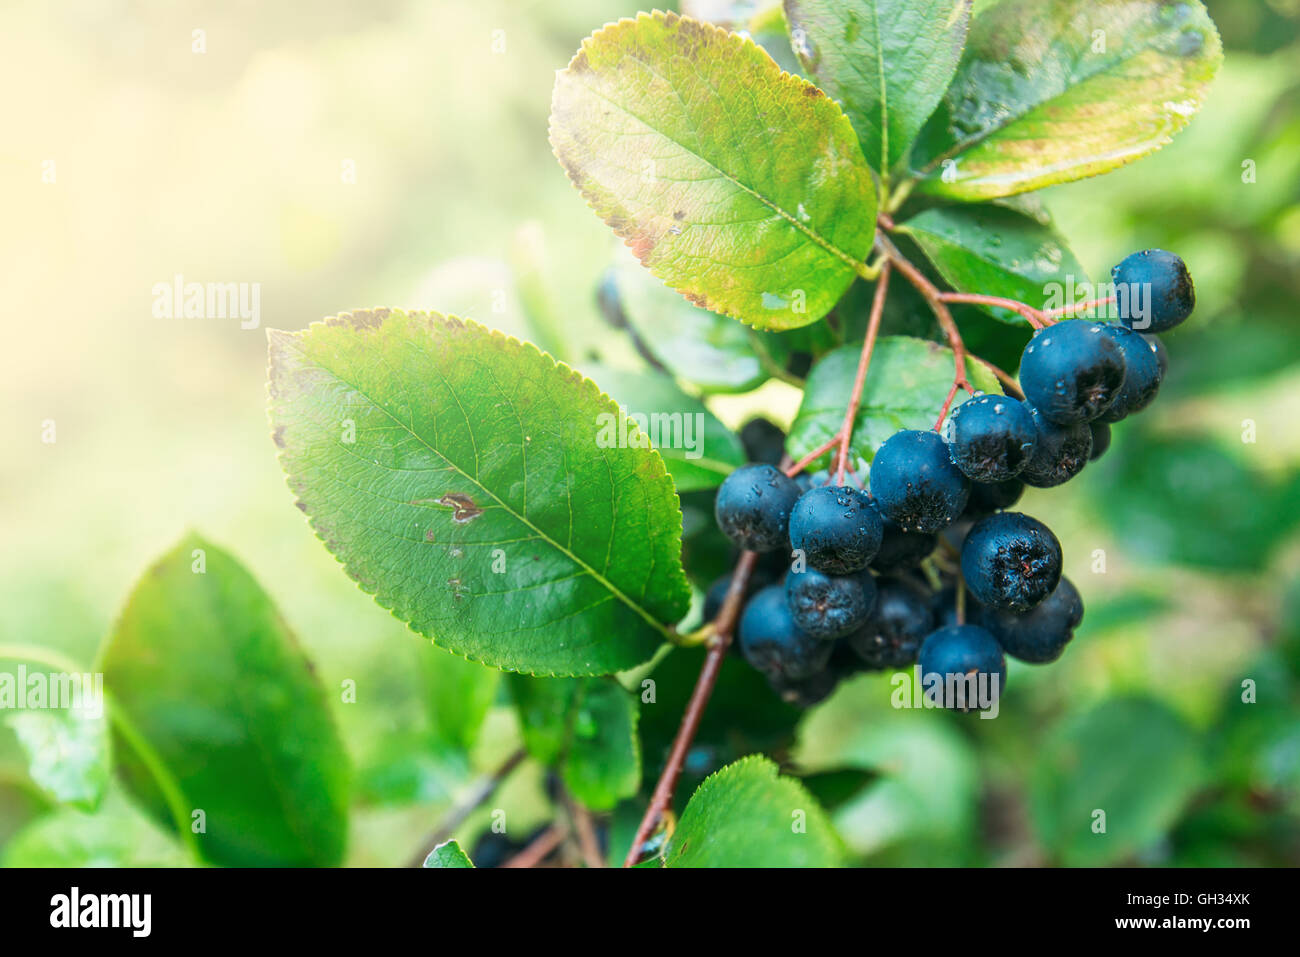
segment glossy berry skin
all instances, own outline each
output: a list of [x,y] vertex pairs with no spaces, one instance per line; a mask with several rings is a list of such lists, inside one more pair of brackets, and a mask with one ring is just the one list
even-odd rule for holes
[[863,624],[873,609],[876,599],[876,587],[873,579],[865,573],[843,576],[829,576],[813,568],[798,572],[792,570],[786,580],[786,596],[794,623],[804,632],[815,638],[830,640],[847,634]]
[[1100,458],[1109,448],[1111,440],[1111,425],[1105,422],[1095,421],[1089,424],[1092,440],[1092,446],[1089,461],[1094,461]]
[[1080,423],[1070,426],[1059,426],[1047,421],[1035,408],[1033,412],[1038,435],[1037,445],[1034,454],[1024,468],[1019,477],[1028,485],[1041,488],[1052,487],[1062,484],[1079,473],[1087,463],[1092,450],[1092,432],[1088,423]]
[[871,466],[870,480],[871,492],[883,515],[907,531],[936,532],[949,524],[961,514],[969,494],[969,481],[951,461],[946,444],[934,431],[904,430],[896,433],[882,444]]
[[1036,445],[1037,433],[1030,409],[1016,399],[1001,395],[978,395],[955,407],[944,424],[944,437],[948,444],[951,461],[973,482],[991,483],[1014,478],[1031,456]]
[[763,417],[755,417],[744,424],[739,434],[748,461],[778,465],[784,455],[785,433],[773,423]]
[[1195,289],[1186,265],[1180,257],[1164,250],[1152,249],[1131,254],[1111,270],[1115,286],[1121,322],[1133,329],[1145,332],[1162,332],[1177,326],[1191,314],[1195,305]]
[[879,550],[883,529],[879,515],[867,494],[856,488],[844,486],[825,486],[807,491],[799,499],[790,513],[789,534],[792,552],[802,551],[809,566],[830,575],[846,575],[863,570]]
[[1059,658],[1083,617],[1083,604],[1078,592],[1068,579],[1062,578],[1054,591],[1035,608],[1022,614],[1006,610],[981,609],[977,621],[992,634],[1007,654],[1029,663],[1049,663]]
[[1168,371],[1168,357],[1167,348],[1158,335],[1150,334],[1143,334],[1143,338],[1152,345],[1155,351],[1159,365],[1161,380],[1165,377]]
[[1037,605],[1055,589],[1061,577],[1062,553],[1059,541],[1047,526],[1032,517],[1017,512],[1002,512],[980,520],[972,528],[961,550],[961,570],[969,591],[982,605],[1024,612]]
[[715,517],[721,530],[739,547],[758,552],[768,552],[788,547],[788,515],[801,494],[798,485],[777,468],[769,464],[749,464],[736,469],[722,483],[715,502]]
[[1055,425],[1069,425],[1091,421],[1107,409],[1119,393],[1125,374],[1123,355],[1118,345],[1104,333],[1102,324],[1083,320],[1067,320],[1038,331],[1026,346],[1021,359],[1020,382],[1028,403]]
[[914,568],[934,551],[938,540],[937,533],[907,532],[879,512],[879,507],[873,498],[872,503],[881,519],[882,527],[882,538],[879,550],[870,563],[871,569],[882,574],[893,574]]
[[950,709],[964,711],[979,710],[995,702],[1005,688],[1006,672],[1005,657],[1001,648],[988,630],[976,625],[966,624],[941,628],[931,633],[923,642],[918,657],[922,683],[927,699]]
[[1017,477],[1003,481],[992,483],[973,482],[967,506],[963,515],[972,519],[977,519],[1012,506],[1021,498],[1026,484]]
[[771,679],[800,680],[810,677],[825,668],[833,648],[833,643],[815,638],[801,631],[794,623],[783,586],[773,585],[760,590],[747,604],[741,616],[738,632],[741,651],[748,663]]
[[1125,378],[1117,396],[1109,408],[1099,417],[1101,421],[1113,423],[1144,409],[1153,401],[1159,389],[1163,375],[1157,351],[1143,336],[1118,323],[1107,323],[1102,326],[1104,333],[1114,340],[1123,353],[1125,368]]
[[876,609],[865,624],[845,639],[869,669],[903,668],[915,663],[921,643],[934,628],[934,618],[929,595],[916,583],[907,579],[883,579],[878,582]]

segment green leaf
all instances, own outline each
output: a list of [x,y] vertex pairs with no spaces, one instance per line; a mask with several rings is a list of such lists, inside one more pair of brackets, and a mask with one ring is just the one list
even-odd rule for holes
[[[1044,744],[1032,779],[1031,804],[1035,824],[1045,845],[1067,866],[1098,866],[1124,860],[1162,838],[1205,777],[1199,743],[1194,731],[1164,705],[1149,699],[1112,698],[1058,726]],[[1094,830],[1098,810],[1104,812],[1105,832]]]
[[174,837],[158,828],[149,818],[113,790],[93,815],[72,807],[60,808],[33,821],[14,835],[5,847],[0,866],[7,868],[81,868],[182,867],[192,863]]
[[963,58],[943,102],[924,129],[914,151],[912,166],[926,177],[921,187],[927,192],[968,201],[1008,195],[1104,173],[1160,149],[1184,126],[1198,109],[1223,56],[1218,33],[1199,0],[1006,0],[975,18]]
[[462,656],[507,670],[566,675],[611,673],[647,660],[689,605],[689,587],[680,565],[680,507],[662,460],[635,429],[628,430],[628,447],[619,447],[619,408],[589,380],[526,344],[455,317],[376,310],[342,315],[295,334],[271,330],[271,419],[289,484],[316,532],[362,588],[417,632]]
[[509,688],[518,708],[525,744],[531,756],[546,765],[558,768],[569,792],[583,805],[597,811],[611,810],[619,800],[635,794],[640,785],[640,750],[637,732],[638,709],[635,699],[612,678],[557,679],[510,675]]
[[[957,291],[991,295],[1018,300],[1039,309],[1047,306],[1049,299],[1064,297],[1066,291],[1088,282],[1087,273],[1057,231],[1013,210],[989,204],[973,206],[928,209],[899,226],[899,231],[912,237],[943,276],[944,280]],[[1009,323],[1027,325],[1026,319],[1005,308],[980,306],[996,318]]]
[[825,773],[852,769],[875,772],[877,777],[852,798],[836,807],[832,816],[837,831],[856,854],[877,854],[888,848],[906,847],[909,864],[960,863],[959,855],[969,852],[971,836],[976,829],[979,791],[979,768],[971,745],[944,714],[896,708],[891,705],[900,692],[890,675],[863,675],[841,685],[827,702],[805,714],[799,725],[793,759],[801,772]]
[[[934,342],[902,336],[881,337],[875,344],[849,446],[851,465],[859,459],[870,462],[879,446],[899,429],[932,429],[953,382],[955,362],[950,348]],[[787,435],[787,451],[797,461],[830,439],[842,425],[862,349],[859,343],[841,347],[825,355],[810,371],[800,408]],[[996,379],[982,365],[967,361],[968,378],[977,389],[1000,394]],[[813,470],[829,462],[829,452],[808,467]]]
[[[172,825],[201,809],[206,829],[193,838],[207,861],[226,866],[285,866],[336,865],[342,858],[347,828],[348,767],[321,683],[268,595],[234,557],[192,533],[147,571],[134,589],[104,651],[102,665],[116,727],[121,720],[133,731],[117,750],[125,782],[151,812]],[[156,783],[160,767],[173,780],[182,807],[165,803]],[[137,741],[146,742],[150,756],[146,764],[139,755]]]
[[843,106],[859,138],[864,153],[873,168],[885,174],[902,158],[941,99],[956,70],[969,25],[971,0],[784,0],[796,51],[811,77]]
[[8,716],[7,721],[28,758],[28,771],[32,781],[57,802],[71,805],[86,811],[94,811],[102,799],[109,780],[109,746],[106,720],[102,714],[94,715],[83,709],[21,710]]
[[434,739],[440,749],[462,752],[472,749],[498,690],[501,673],[458,657],[435,647],[422,648],[419,661],[423,687],[422,691]]
[[655,12],[609,25],[587,39],[566,69],[557,74],[549,136],[557,157],[595,212],[611,226],[650,271],[698,305],[764,329],[788,329],[806,325],[826,315],[856,275],[873,242],[876,210],[875,187],[847,117],[815,86],[785,73],[752,41],[676,14]]
[[1096,518],[1118,538],[1128,553],[1136,560],[1259,574],[1300,524],[1300,500],[1294,476],[1288,484],[1270,474],[1238,443],[1196,434],[1162,435],[1136,420],[1128,428],[1115,430],[1114,447],[1095,465],[1087,488]]
[[727,317],[691,304],[640,266],[631,253],[619,256],[614,269],[614,276],[625,318],[639,340],[657,361],[677,378],[696,385],[704,392],[747,392],[762,384],[768,378],[751,344],[750,336],[755,334]]
[[739,438],[725,426],[698,400],[686,395],[671,380],[661,374],[632,372],[593,364],[582,369],[623,407],[624,412],[651,441],[660,454],[679,492],[715,488],[736,468],[745,463],[745,452]]
[[843,848],[823,809],[796,779],[780,776],[776,765],[764,756],[752,755],[725,767],[705,780],[692,796],[669,843],[664,866],[673,867],[835,867],[843,863]]
[[450,840],[436,846],[428,855],[424,861],[423,868],[473,868],[474,864],[456,840]]

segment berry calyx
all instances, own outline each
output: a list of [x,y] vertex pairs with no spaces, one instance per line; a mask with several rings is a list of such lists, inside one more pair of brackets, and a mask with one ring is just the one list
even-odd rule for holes
[[1035,450],[1037,434],[1030,409],[1018,400],[1002,395],[980,395],[969,399],[954,409],[944,424],[944,437],[948,443],[951,460],[971,481],[989,483],[1011,479],[1019,473]]
[[896,433],[881,445],[872,464],[870,478],[871,493],[884,515],[906,531],[936,532],[949,524],[961,514],[969,494],[969,481],[952,462],[946,444],[934,431],[904,430]]
[[1107,409],[1119,393],[1125,374],[1123,355],[1118,345],[1104,333],[1102,324],[1083,320],[1061,321],[1036,333],[1023,352],[1020,369],[1020,381],[1027,401],[1047,419],[1056,425],[1069,425],[1091,421]]
[[982,519],[971,528],[961,549],[961,568],[968,590],[984,606],[1025,611],[1037,605],[1055,589],[1061,577],[1062,553],[1059,541],[1046,525],[1023,513],[1001,512]]
[[793,552],[802,551],[809,566],[830,575],[845,575],[864,570],[879,549],[883,532],[882,523],[867,494],[858,489],[845,486],[825,486],[807,491],[799,498],[791,512],[788,531]]
[[790,512],[801,493],[797,483],[771,464],[749,464],[736,469],[722,483],[715,502],[715,518],[722,531],[739,547],[758,552],[767,552],[786,548],[788,544],[788,525]]
[[813,568],[797,572],[792,570],[786,579],[786,595],[793,621],[800,630],[815,638],[828,640],[840,637],[861,626],[873,609],[876,601],[876,584],[868,573],[842,576],[827,575]]

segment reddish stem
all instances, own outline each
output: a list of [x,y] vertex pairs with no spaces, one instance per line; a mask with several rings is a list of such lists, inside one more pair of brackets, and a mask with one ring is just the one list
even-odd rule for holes
[[727,652],[750,578],[758,557],[756,552],[744,551],[736,565],[726,597],[714,624],[714,631],[703,665],[672,746],[668,759],[657,783],[650,802],[637,830],[635,838],[623,864],[625,868],[635,866],[640,856],[642,848],[669,806],[689,748],[694,738]]
[[834,448],[841,442],[841,430],[837,430],[835,434],[821,446],[814,450],[786,469],[787,476],[793,477],[799,474],[810,464],[822,455]]
[[874,296],[854,384],[841,428],[840,445],[836,466],[836,485],[844,485],[850,441],[875,343],[880,327],[890,274],[890,265],[887,261],[882,264]]
[[1027,320],[1036,329],[1042,329],[1054,322],[1041,311],[1020,301],[1007,298],[987,295],[956,292],[940,292],[939,297],[946,302],[955,302],[1002,307],[1016,312]]
[[1113,295],[1105,298],[1090,300],[1083,303],[1042,311],[1042,315],[1051,318],[1055,318],[1087,312],[1098,307],[1110,305],[1116,303],[1116,297]]
[[551,826],[526,847],[513,857],[503,863],[502,868],[531,868],[541,863],[567,838],[568,830],[564,824],[558,823]]
[[940,427],[958,390],[962,389],[973,394],[975,390],[968,380],[965,361],[968,354],[958,328],[945,301],[945,295],[883,235],[877,234],[877,245],[893,264],[926,299],[937,319],[954,354],[954,382],[935,428]]

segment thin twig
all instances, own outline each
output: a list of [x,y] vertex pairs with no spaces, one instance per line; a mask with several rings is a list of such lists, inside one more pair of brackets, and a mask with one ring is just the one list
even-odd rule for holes
[[714,633],[707,650],[706,657],[665,765],[623,865],[630,868],[637,863],[643,846],[669,806],[688,751],[698,729],[700,721],[717,679],[718,673],[725,658],[758,555],[751,551],[743,551],[737,563],[722,607],[715,621]]
[[988,369],[1014,397],[1023,400],[1025,396],[1015,379],[1006,372],[991,362],[981,357],[971,354],[971,358]]
[[545,860],[567,837],[568,829],[564,823],[558,821],[544,831],[520,852],[502,864],[503,868],[531,868]]
[[882,234],[878,233],[876,243],[893,264],[924,297],[934,313],[954,355],[954,382],[934,429],[939,430],[957,392],[960,388],[972,394],[976,391],[968,380],[965,362],[967,352],[959,330],[945,302],[943,293]]
[[873,300],[853,388],[840,431],[840,445],[835,465],[836,471],[835,485],[843,486],[850,442],[856,417],[860,404],[866,376],[881,323],[890,274],[890,263],[887,259],[882,265]]
[[1036,329],[1041,329],[1055,322],[1040,310],[1020,301],[1008,298],[988,295],[956,292],[940,292],[939,296],[944,302],[964,303],[1000,307],[1016,312],[1024,318]]
[[837,430],[835,434],[821,446],[809,453],[797,462],[785,469],[787,476],[793,477],[799,474],[810,464],[822,455],[836,447],[841,442],[841,431]]
[[514,752],[496,769],[477,780],[466,798],[450,810],[437,827],[422,843],[426,849],[411,859],[407,866],[420,867],[432,850],[452,837],[456,829],[480,806],[492,795],[500,784],[524,759],[527,753],[523,747]]
[[1112,295],[1108,297],[1086,301],[1082,303],[1059,307],[1054,309],[1041,311],[1043,315],[1050,318],[1057,318],[1089,311],[1098,307],[1110,305],[1116,303],[1116,296]]
[[602,853],[590,812],[565,789],[562,793],[563,802],[574,827],[584,864],[589,868],[603,868],[607,866]]

